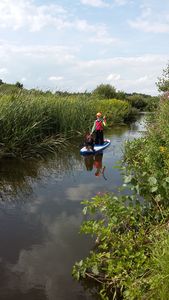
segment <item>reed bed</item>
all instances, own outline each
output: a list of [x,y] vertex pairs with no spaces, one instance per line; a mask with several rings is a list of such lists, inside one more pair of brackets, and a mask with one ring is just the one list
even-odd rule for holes
[[97,111],[102,111],[107,117],[109,124],[123,122],[127,114],[129,114],[131,109],[130,105],[126,102],[114,99],[112,100],[98,100],[85,95],[72,97],[73,96],[61,97],[47,93],[45,94],[41,93],[37,94],[29,92],[22,91],[13,93],[12,95],[0,95],[0,157],[4,156],[14,156],[23,157],[39,155],[43,155],[43,153],[56,151],[60,146],[66,144],[69,137],[82,134],[87,130],[91,129]]

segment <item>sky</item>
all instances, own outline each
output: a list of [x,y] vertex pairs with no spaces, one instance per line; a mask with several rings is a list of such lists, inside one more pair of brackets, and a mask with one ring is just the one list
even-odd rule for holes
[[25,88],[35,88],[44,90],[78,92],[91,91],[101,84],[111,84],[118,90],[131,93],[136,92],[157,95],[158,91],[155,83],[169,62],[169,0],[147,0],[34,0],[0,0],[0,79],[8,83],[22,82]]

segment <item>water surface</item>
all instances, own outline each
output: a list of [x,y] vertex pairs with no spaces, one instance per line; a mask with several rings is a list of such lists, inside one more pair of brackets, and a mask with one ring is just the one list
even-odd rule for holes
[[85,291],[81,285],[73,280],[71,274],[73,264],[86,256],[93,246],[93,242],[89,237],[79,234],[80,225],[83,219],[81,200],[90,198],[99,192],[112,191],[116,191],[118,186],[122,183],[122,178],[118,169],[113,168],[121,158],[123,154],[123,145],[126,140],[139,137],[144,129],[144,115],[137,122],[129,126],[116,126],[106,133],[106,137],[111,140],[111,146],[105,150],[103,156],[86,158],[79,155],[79,143],[68,152],[69,149],[65,149],[64,152],[53,159],[49,159],[45,161],[20,161],[6,160],[0,162],[0,283],[0,300],[48,300],[79,300],[90,300],[95,298],[89,292]]

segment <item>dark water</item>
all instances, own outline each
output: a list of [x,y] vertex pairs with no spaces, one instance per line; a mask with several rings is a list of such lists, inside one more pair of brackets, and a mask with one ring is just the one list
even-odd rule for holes
[[114,128],[106,134],[107,138],[111,139],[111,146],[104,151],[103,157],[97,156],[94,163],[92,157],[85,160],[79,153],[79,148],[71,149],[69,154],[67,150],[54,159],[50,159],[46,161],[13,161],[11,160],[0,162],[0,300],[47,300],[79,300],[87,300],[96,299],[89,292],[85,291],[81,285],[73,280],[71,274],[73,264],[86,256],[94,244],[89,237],[79,234],[80,225],[83,219],[81,201],[86,198],[87,199],[99,192],[110,191],[115,191],[122,181],[120,174],[118,169],[113,168],[122,156],[123,152],[123,145],[126,140],[136,138],[141,135],[144,128],[144,115],[138,121],[130,126],[123,126]]

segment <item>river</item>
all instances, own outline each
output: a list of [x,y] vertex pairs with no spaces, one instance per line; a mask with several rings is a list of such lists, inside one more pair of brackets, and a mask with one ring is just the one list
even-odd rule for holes
[[79,155],[79,140],[77,146],[70,149],[64,149],[62,153],[51,159],[44,161],[31,160],[27,161],[15,160],[10,160],[0,161],[0,283],[0,300],[7,300],[88,300],[95,299],[89,291],[85,291],[81,284],[73,280],[71,273],[73,264],[86,256],[92,247],[94,242],[89,237],[79,234],[80,225],[83,219],[81,201],[84,199],[89,199],[97,193],[108,191],[116,191],[122,182],[122,178],[118,168],[113,168],[121,158],[123,154],[124,142],[129,139],[138,138],[145,129],[145,116],[141,115],[137,121],[129,126],[115,126],[104,135],[111,140],[111,145],[104,152],[103,156],[91,157],[87,159]]

